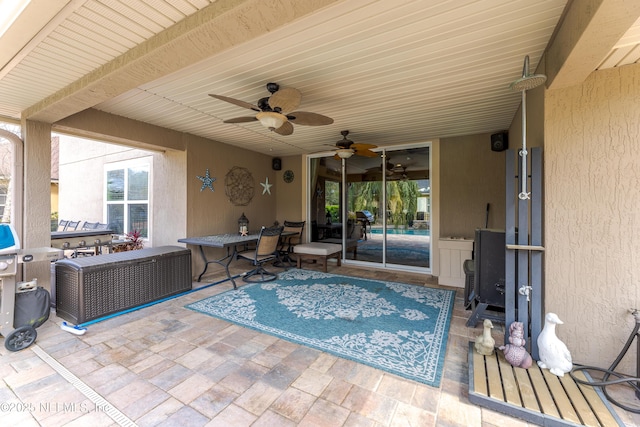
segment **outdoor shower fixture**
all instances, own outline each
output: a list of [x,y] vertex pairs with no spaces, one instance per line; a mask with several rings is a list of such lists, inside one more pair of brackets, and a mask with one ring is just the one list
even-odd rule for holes
[[522,101],[522,148],[520,152],[521,160],[521,191],[518,196],[522,200],[526,200],[530,198],[530,194],[527,190],[527,155],[528,153],[526,147],[526,91],[537,87],[545,83],[547,78],[546,75],[540,74],[529,75],[529,55],[525,56],[522,77],[515,81],[510,86],[510,88],[515,91],[521,91]]

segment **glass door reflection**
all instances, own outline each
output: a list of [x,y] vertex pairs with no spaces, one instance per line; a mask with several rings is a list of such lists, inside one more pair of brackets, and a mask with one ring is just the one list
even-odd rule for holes
[[343,251],[345,260],[360,263],[373,263],[385,266],[422,270],[431,268],[430,239],[430,147],[428,143],[421,146],[380,150],[380,157],[371,158],[355,155],[345,160],[343,176],[343,161],[332,156],[310,159],[310,216],[312,241],[321,241],[344,244]]

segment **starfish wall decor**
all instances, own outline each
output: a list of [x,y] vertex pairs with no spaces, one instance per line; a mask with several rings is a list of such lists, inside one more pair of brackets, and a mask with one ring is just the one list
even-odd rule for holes
[[213,184],[216,180],[215,176],[214,178],[210,177],[210,173],[208,168],[207,167],[205,176],[197,176],[198,179],[202,181],[202,185],[200,190],[201,192],[206,188],[210,188],[212,192],[213,190],[214,192]]
[[266,177],[264,183],[260,183],[260,184],[263,188],[263,190],[262,194],[269,193],[267,194],[271,195],[271,191],[270,189],[273,185],[274,184],[270,184],[269,181],[268,177]]

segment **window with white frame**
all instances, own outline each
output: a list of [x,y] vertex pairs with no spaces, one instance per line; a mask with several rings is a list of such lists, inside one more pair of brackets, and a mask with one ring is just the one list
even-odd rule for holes
[[142,162],[139,160],[105,165],[105,207],[107,224],[112,231],[117,234],[125,234],[134,230],[140,232],[143,238],[149,238],[149,197],[150,163],[146,161]]
[[5,209],[7,202],[8,188],[8,184],[10,183],[3,181],[5,180],[0,180],[0,218],[2,218],[1,222],[9,222],[8,220],[4,221],[5,213]]

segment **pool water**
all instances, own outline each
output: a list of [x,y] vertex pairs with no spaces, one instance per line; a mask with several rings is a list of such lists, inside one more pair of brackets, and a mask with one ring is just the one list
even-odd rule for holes
[[[430,231],[426,229],[395,229],[391,228],[387,230],[387,234],[391,234],[414,235],[430,236]],[[383,229],[375,228],[370,230],[372,234],[382,234]]]

